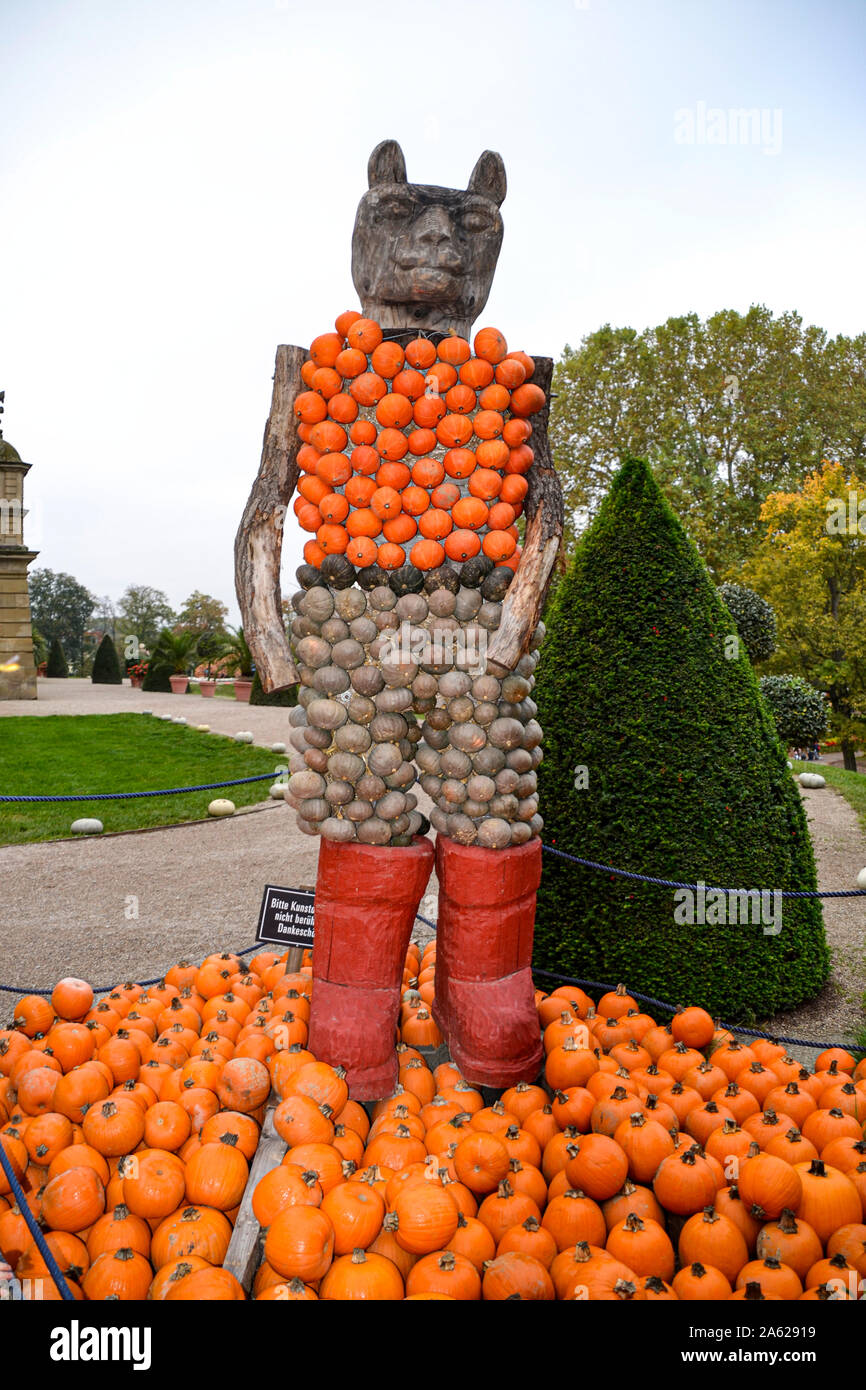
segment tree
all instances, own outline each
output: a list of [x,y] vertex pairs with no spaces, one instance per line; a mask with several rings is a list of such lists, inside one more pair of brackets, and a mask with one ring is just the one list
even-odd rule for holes
[[776,624],[775,615],[770,605],[752,590],[745,586],[726,582],[719,589],[719,594],[734,620],[739,637],[743,640],[749,659],[753,663],[767,659],[773,654],[776,646]]
[[761,511],[765,535],[742,575],[772,605],[778,620],[778,649],[770,664],[772,672],[791,671],[826,693],[832,711],[831,730],[840,741],[845,767],[856,772],[856,747],[866,740],[866,502],[866,466],[853,473],[837,462],[824,462],[797,491],[771,493]]
[[760,539],[759,508],[770,491],[797,485],[828,451],[849,462],[866,458],[866,336],[829,340],[821,328],[804,326],[798,314],[785,313],[776,318],[764,306],[752,306],[746,314],[723,310],[702,322],[696,314],[675,317],[645,332],[605,325],[575,348],[567,347],[556,369],[550,438],[564,486],[569,543],[594,515],[623,456],[634,453],[648,457],[664,491],[715,577],[722,580],[741,564]]
[[[128,585],[119,602],[120,626],[126,636],[136,639],[138,646],[150,649],[155,645],[161,629],[174,623],[174,615],[164,592],[145,585]],[[129,651],[124,654],[131,657],[137,656],[137,651]]]
[[114,638],[116,634],[117,610],[113,600],[106,594],[97,599],[92,616],[92,623],[104,633],[108,633]]
[[103,637],[95,654],[91,678],[93,683],[122,685],[122,676],[116,648],[111,637],[107,632]]
[[[735,627],[694,547],[670,508],[647,462],[630,459],[620,471],[560,585],[541,656],[534,695],[545,736],[538,788],[547,844],[574,856],[657,878],[750,890],[815,889],[815,867],[803,806],[744,649],[730,646]],[[826,981],[829,965],[819,899],[786,899],[779,931],[777,901],[691,895],[598,872],[546,854],[537,906],[535,964],[571,975],[626,984],[671,1003],[699,1004],[728,1020],[764,1018],[813,996]]]
[[71,575],[44,568],[33,570],[29,577],[30,600],[32,619],[48,643],[60,642],[73,665],[79,664],[82,656],[84,636],[96,603],[94,595]]
[[762,696],[770,709],[781,741],[787,747],[810,748],[826,733],[829,711],[824,695],[799,676],[789,675],[763,676],[759,683]]
[[223,630],[228,616],[228,607],[219,600],[196,589],[185,601],[177,615],[176,626],[193,628],[199,632],[217,632]]
[[177,616],[176,627],[193,629],[198,635],[197,655],[199,660],[208,662],[208,675],[210,672],[210,663],[218,658],[226,636],[225,621],[228,615],[228,608],[219,599],[195,590],[187,599]]
[[46,669],[46,677],[55,678],[69,678],[69,670],[65,655],[59,639],[55,637],[51,643]]
[[227,671],[237,673],[243,678],[250,678],[254,675],[252,653],[246,641],[242,627],[228,629],[226,640],[219,650],[218,656],[225,664]]
[[34,663],[37,668],[48,660],[49,646],[43,634],[34,626],[32,627],[33,655]]
[[188,672],[194,661],[198,640],[197,634],[193,629],[186,628],[175,631],[166,627],[159,635],[153,654],[153,663],[166,666],[172,674],[183,674]]

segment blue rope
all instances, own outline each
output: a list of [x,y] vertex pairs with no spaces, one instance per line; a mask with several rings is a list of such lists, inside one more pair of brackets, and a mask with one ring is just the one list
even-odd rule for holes
[[47,1243],[28,1204],[15,1172],[14,1167],[1,1141],[0,1144],[0,1162],[19,1210],[25,1221],[54,1282],[63,1300],[75,1301],[74,1296],[58,1266],[54,1255]]
[[[779,1035],[771,1035],[754,1028],[735,1025],[720,1021],[719,1026],[724,1029],[751,1037],[791,1045],[810,1047],[820,1050],[836,1047],[850,1052],[851,1044],[842,1042],[826,1043]],[[616,986],[603,982],[577,979],[554,972],[532,967],[533,975],[558,981],[559,983],[609,992],[614,990]],[[629,990],[630,996],[638,1001],[650,1004],[672,1014],[676,1013],[677,1006],[644,994]]]
[[278,774],[272,772],[248,777],[207,784],[170,789],[115,793],[101,793],[51,796],[43,795],[11,796],[0,796],[0,803],[60,803],[84,801],[113,800],[144,798],[182,794],[221,788],[267,780],[273,780]]
[[[580,866],[608,873],[615,876],[659,886],[701,891],[701,885],[655,877],[616,868],[612,866],[574,856],[549,845],[543,844],[542,849]],[[866,889],[813,891],[809,890],[766,890],[734,888],[720,888],[705,884],[704,891],[731,894],[762,892],[777,892],[784,898],[843,898],[866,897]]]

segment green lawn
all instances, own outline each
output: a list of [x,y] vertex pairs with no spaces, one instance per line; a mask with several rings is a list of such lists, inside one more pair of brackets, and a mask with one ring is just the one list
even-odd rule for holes
[[[273,771],[280,756],[219,736],[201,733],[140,714],[82,716],[21,716],[0,719],[0,795],[37,795],[150,790],[208,783]],[[205,817],[210,799],[226,796],[240,807],[267,799],[269,783],[264,781],[231,788],[165,797],[103,802],[47,803],[0,803],[0,844],[28,842],[68,836],[71,822],[78,817],[99,817],[108,831],[166,825]]]
[[866,775],[845,770],[839,767],[812,762],[812,763],[794,760],[794,772],[811,771],[817,772],[824,777],[827,783],[837,789],[856,811],[865,831],[866,829]]

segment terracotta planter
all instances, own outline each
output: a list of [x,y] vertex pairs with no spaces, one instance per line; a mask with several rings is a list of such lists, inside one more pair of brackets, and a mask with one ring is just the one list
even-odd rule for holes
[[141,688],[143,683],[143,677],[139,676],[130,676],[130,683],[133,688]]
[[186,675],[173,675],[169,676],[172,693],[181,694],[186,693],[189,683],[189,677]]
[[214,697],[216,684],[215,680],[203,680],[199,680],[199,691],[202,697],[207,698]]
[[248,703],[253,683],[252,679],[241,678],[236,678],[234,682],[234,688],[235,700]]

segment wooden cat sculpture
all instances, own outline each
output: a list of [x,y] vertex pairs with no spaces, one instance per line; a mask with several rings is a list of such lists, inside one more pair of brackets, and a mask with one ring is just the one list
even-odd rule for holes
[[[309,1045],[319,1059],[344,1066],[357,1100],[389,1095],[396,1081],[395,1033],[406,947],[435,860],[440,892],[434,1018],[463,1074],[478,1085],[505,1086],[536,1075],[542,1055],[530,969],[535,900],[542,862],[536,780],[542,737],[530,691],[543,632],[539,619],[562,533],[562,499],[546,440],[551,361],[511,352],[498,329],[470,332],[489,295],[503,234],[504,165],[498,154],[482,153],[464,191],[409,183],[399,144],[385,140],[373,152],[352,238],[352,272],[363,310],[344,313],[309,348],[279,347],[261,464],[236,540],[236,585],[246,635],[266,692],[299,682],[287,796],[305,833],[321,836],[315,912],[314,981]],[[279,570],[283,520],[297,486],[293,515],[310,535],[292,596],[291,647],[282,618]],[[432,803],[428,818],[419,807],[416,783]]]

